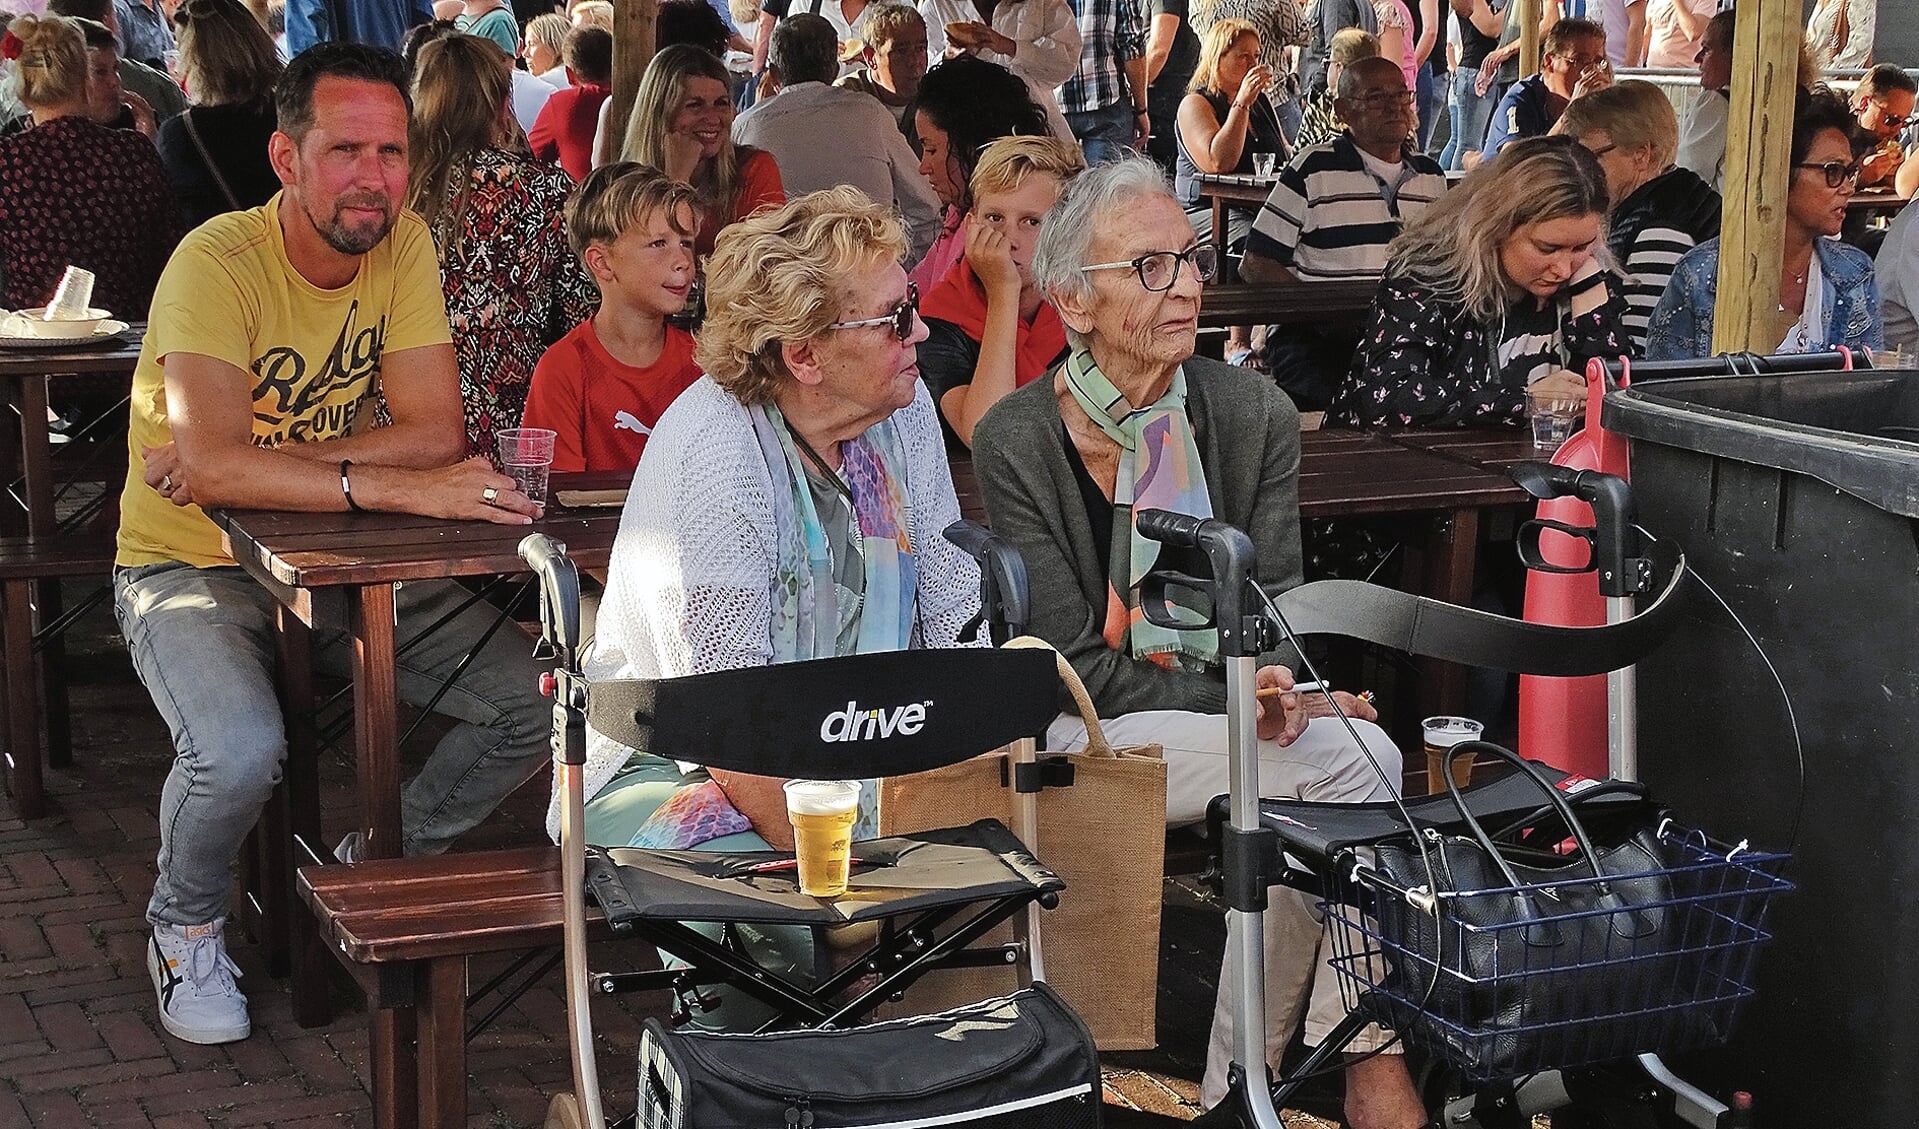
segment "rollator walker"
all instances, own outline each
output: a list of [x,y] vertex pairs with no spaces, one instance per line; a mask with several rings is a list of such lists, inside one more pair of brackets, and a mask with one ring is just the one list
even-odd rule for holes
[[[1226,676],[1231,793],[1213,802],[1218,883],[1227,911],[1227,958],[1237,972],[1229,1097],[1200,1124],[1280,1129],[1278,1111],[1307,1078],[1340,1065],[1339,1054],[1370,1025],[1379,1024],[1467,1084],[1429,1097],[1442,1127],[1529,1127],[1532,1113],[1585,1102],[1590,1086],[1658,1092],[1658,1106],[1594,1124],[1678,1124],[1705,1129],[1750,1125],[1749,1102],[1730,1107],[1676,1077],[1657,1056],[1724,1042],[1747,996],[1767,902],[1790,885],[1779,876],[1786,858],[1717,843],[1666,818],[1636,779],[1633,664],[1673,630],[1691,582],[1682,554],[1667,553],[1664,582],[1642,612],[1636,601],[1655,592],[1655,561],[1637,528],[1629,490],[1619,477],[1528,462],[1510,473],[1535,498],[1579,497],[1596,511],[1593,529],[1535,520],[1520,530],[1520,555],[1531,568],[1546,566],[1542,537],[1584,540],[1607,603],[1607,625],[1580,629],[1530,624],[1349,580],[1307,583],[1271,601],[1257,586],[1253,545],[1243,532],[1218,521],[1150,510],[1136,515],[1141,534],[1170,546],[1199,550],[1210,564],[1210,578],[1156,572],[1141,593],[1146,618],[1169,628],[1193,623],[1167,606],[1173,591],[1208,593]],[[1403,801],[1343,804],[1259,798],[1254,671],[1263,652],[1308,634],[1337,634],[1462,664],[1553,676],[1608,674],[1611,781],[1600,782],[1529,762],[1484,741],[1457,746],[1452,755],[1493,754],[1514,771],[1461,791],[1446,764],[1444,793]],[[1263,913],[1274,884],[1320,895],[1347,1017],[1288,1077],[1269,1086],[1266,1073]],[[1596,843],[1655,828],[1659,864],[1624,873],[1603,868]],[[1497,867],[1482,885],[1454,872],[1463,852],[1479,846]],[[1646,1076],[1629,1088],[1593,1075],[1587,1068],[1632,1063]],[[1506,857],[1532,860],[1531,878],[1518,880]],[[1562,905],[1598,891],[1594,908],[1569,913]]]
[[[536,533],[519,547],[541,583],[541,655],[554,663],[541,688],[554,699],[553,755],[560,797],[565,979],[574,1089],[553,1099],[547,1125],[598,1129],[609,1124],[598,1081],[590,999],[635,990],[665,990],[675,998],[674,1018],[683,1022],[713,1005],[702,990],[726,984],[772,1010],[758,1030],[842,1027],[858,1023],[934,968],[1018,964],[1022,983],[1043,981],[1035,916],[1055,904],[1064,883],[1032,856],[1031,796],[1014,805],[1021,837],[996,821],[854,842],[850,894],[829,901],[801,893],[791,852],[674,851],[588,846],[583,838],[588,727],[628,748],[703,766],[767,776],[854,780],[930,770],[1009,745],[1016,765],[1057,714],[1056,655],[1040,649],[959,648],[858,655],[662,679],[589,682],[580,671],[579,578],[562,545]],[[958,523],[946,536],[982,560],[983,625],[997,643],[1026,620],[1024,575],[1016,555],[979,527]],[[824,929],[858,924],[869,929],[832,967],[816,967],[812,976],[757,960],[737,933],[742,924]],[[674,959],[660,970],[596,974],[587,967],[589,893],[614,933],[640,938]],[[1014,926],[1010,943],[975,945],[1005,922]]]

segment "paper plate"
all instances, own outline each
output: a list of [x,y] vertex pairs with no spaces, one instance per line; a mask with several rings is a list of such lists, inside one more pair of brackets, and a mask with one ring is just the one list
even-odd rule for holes
[[9,349],[44,350],[55,350],[93,347],[119,341],[129,328],[128,323],[107,318],[99,323],[90,337],[71,339],[15,336],[0,334],[0,348]]

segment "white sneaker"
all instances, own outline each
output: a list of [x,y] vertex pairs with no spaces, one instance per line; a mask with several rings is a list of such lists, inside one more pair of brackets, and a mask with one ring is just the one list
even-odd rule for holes
[[244,1040],[251,1033],[246,999],[234,981],[241,974],[225,950],[222,918],[207,924],[196,926],[159,925],[154,928],[147,952],[147,967],[156,990],[161,1022],[170,1035],[195,1044],[219,1044]]

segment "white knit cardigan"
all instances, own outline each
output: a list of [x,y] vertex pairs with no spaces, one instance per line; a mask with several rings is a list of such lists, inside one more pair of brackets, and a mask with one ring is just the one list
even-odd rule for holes
[[[611,556],[608,581],[592,645],[582,668],[591,680],[661,678],[770,664],[772,591],[778,553],[771,501],[772,480],[746,408],[709,378],[702,378],[687,389],[660,418],[634,476]],[[930,394],[922,383],[913,402],[894,416],[905,460],[908,532],[917,567],[918,647],[950,647],[979,604],[979,574],[975,562],[940,535],[960,514]],[[632,751],[589,729],[585,791],[589,800],[610,781]],[[558,794],[549,813],[549,832],[558,838]]]

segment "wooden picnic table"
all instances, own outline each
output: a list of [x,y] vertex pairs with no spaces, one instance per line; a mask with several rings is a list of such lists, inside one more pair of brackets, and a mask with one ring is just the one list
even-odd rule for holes
[[1202,197],[1210,201],[1212,216],[1212,240],[1221,264],[1221,278],[1227,277],[1227,211],[1235,204],[1246,210],[1255,210],[1267,200],[1278,179],[1277,173],[1269,176],[1254,174],[1214,174],[1198,173],[1192,178]]
[[1889,216],[1897,213],[1910,202],[1910,197],[1900,196],[1893,187],[1860,188],[1848,199],[1847,208],[1849,213],[1868,217]]
[[[554,503],[539,522],[518,526],[381,513],[213,510],[208,515],[223,532],[231,557],[280,601],[280,659],[289,720],[311,709],[311,638],[316,593],[343,591],[352,650],[353,727],[363,858],[385,858],[399,854],[401,814],[394,584],[408,581],[527,573],[517,551],[521,539],[537,531],[561,541],[580,568],[604,567],[620,520],[618,507],[569,509]],[[293,926],[293,872],[299,865],[332,857],[321,841],[313,726],[289,723],[286,776],[267,814],[256,889],[249,889],[250,907],[265,934],[269,951],[285,953],[291,966],[294,1015],[304,1026],[323,1024],[331,1017],[326,992],[326,959],[311,928]],[[375,1095],[409,1093],[397,1078],[405,1059],[391,1051],[406,1036],[399,1020],[374,1024]],[[552,474],[549,492],[624,485],[628,476]],[[404,1124],[397,1108],[375,1107],[378,1125]]]
[[[0,348],[0,412],[14,423],[0,422],[0,474],[8,484],[19,482],[19,494],[0,500],[0,536],[50,538],[61,531],[56,509],[59,485],[53,462],[49,411],[51,382],[54,378],[85,377],[124,378],[129,384],[141,350],[147,323],[135,322],[113,341],[42,349]],[[64,641],[59,633],[47,633],[38,641],[45,705],[38,711],[44,720],[50,764],[62,768],[69,762],[71,741],[70,722],[64,679]],[[35,634],[62,617],[63,603],[60,577],[53,575],[34,581],[30,623]],[[17,726],[12,756],[38,758],[38,749],[24,747],[25,731]],[[10,670],[10,678],[32,680],[32,671]],[[124,473],[123,459],[115,464]],[[111,478],[104,489],[114,490]]]
[[1204,329],[1242,325],[1285,325],[1350,326],[1356,339],[1372,307],[1372,301],[1379,287],[1376,279],[1343,280],[1263,284],[1241,283],[1220,283],[1206,287],[1202,293],[1199,323]]

